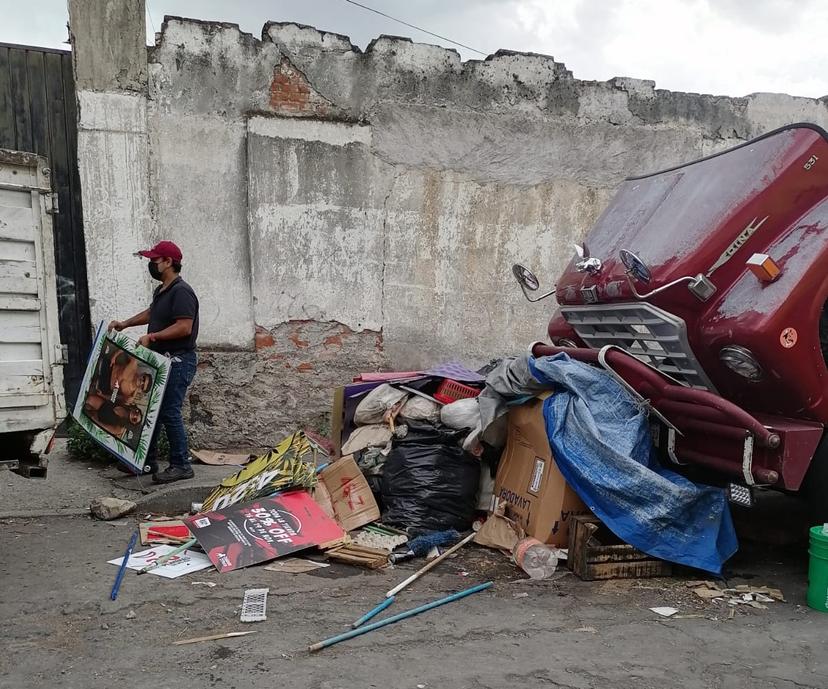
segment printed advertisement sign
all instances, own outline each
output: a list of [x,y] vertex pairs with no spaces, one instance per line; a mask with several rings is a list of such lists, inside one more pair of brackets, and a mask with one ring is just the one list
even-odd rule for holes
[[232,506],[224,510],[202,513],[186,518],[185,522],[209,558],[220,572],[226,572],[273,559],[315,546],[334,542],[345,537],[345,532],[334,520],[327,516],[306,490],[287,493]]
[[102,322],[97,333],[73,414],[77,421],[92,438],[111,452],[120,460],[140,472],[144,465],[166,385],[170,364],[169,359],[140,345],[124,333],[107,332]]
[[237,473],[224,479],[221,483],[203,502],[202,510],[222,510],[231,505],[293,488],[309,488],[316,484],[316,466],[319,450],[311,443],[303,432],[299,431],[285,438],[271,451],[253,460]]

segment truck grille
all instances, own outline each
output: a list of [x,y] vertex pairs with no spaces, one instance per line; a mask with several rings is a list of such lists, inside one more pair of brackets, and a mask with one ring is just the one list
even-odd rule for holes
[[690,387],[712,391],[716,391],[696,359],[687,341],[686,326],[682,319],[646,303],[604,305],[562,306],[561,311],[564,317],[584,342],[592,348],[599,349],[607,345],[616,345],[653,367]]

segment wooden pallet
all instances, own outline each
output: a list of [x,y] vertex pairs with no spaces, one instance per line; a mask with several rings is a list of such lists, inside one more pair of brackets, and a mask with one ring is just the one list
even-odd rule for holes
[[672,575],[672,564],[653,558],[630,545],[622,543],[596,518],[590,515],[573,516],[569,536],[568,567],[580,578],[587,581],[618,578],[643,578]]
[[361,566],[373,569],[385,566],[388,562],[389,551],[355,544],[349,543],[327,551],[327,554],[330,559],[349,564]]

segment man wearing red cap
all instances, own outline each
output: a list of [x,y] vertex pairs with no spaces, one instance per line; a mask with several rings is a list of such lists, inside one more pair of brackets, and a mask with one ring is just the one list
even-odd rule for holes
[[[197,357],[195,349],[199,326],[199,304],[195,291],[180,277],[182,253],[177,245],[169,241],[161,241],[151,249],[137,252],[150,260],[148,267],[151,276],[162,283],[155,290],[150,308],[124,321],[112,321],[108,329],[119,331],[133,326],[148,325],[147,334],[138,339],[140,344],[171,358],[171,367],[155,430],[144,467],[144,472],[152,474],[156,483],[167,483],[193,477],[185,428],[181,409],[188,388],[196,373]],[[162,424],[166,432],[170,450],[170,466],[162,472],[158,472],[157,435]]]

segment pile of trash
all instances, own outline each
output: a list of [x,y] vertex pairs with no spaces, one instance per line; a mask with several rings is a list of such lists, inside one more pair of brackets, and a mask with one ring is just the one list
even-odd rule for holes
[[[338,562],[370,569],[391,567],[416,558],[431,558],[355,624],[351,636],[423,611],[419,607],[362,628],[362,624],[390,606],[399,592],[469,542],[501,551],[533,579],[549,578],[563,560],[583,580],[669,575],[674,562],[719,575],[722,563],[736,550],[735,536],[723,493],[663,469],[653,457],[646,414],[608,373],[559,355],[535,359],[529,355],[497,361],[476,372],[454,362],[430,370],[363,374],[334,392],[330,441],[299,430],[259,457],[233,456],[246,466],[224,480],[188,517],[141,523],[123,557],[110,561],[120,567],[113,598],[127,569],[173,578],[211,567],[223,573],[258,564],[275,571],[301,572]],[[698,586],[699,597],[743,600],[759,608],[770,594]],[[247,592],[242,621],[264,619],[267,589]],[[423,607],[429,609],[490,587],[487,581]],[[207,453],[205,462],[220,464],[231,460],[219,453]],[[314,549],[323,559],[296,559],[294,554]],[[314,651],[343,639],[337,637],[310,648]],[[133,552],[138,539],[150,549]]]

